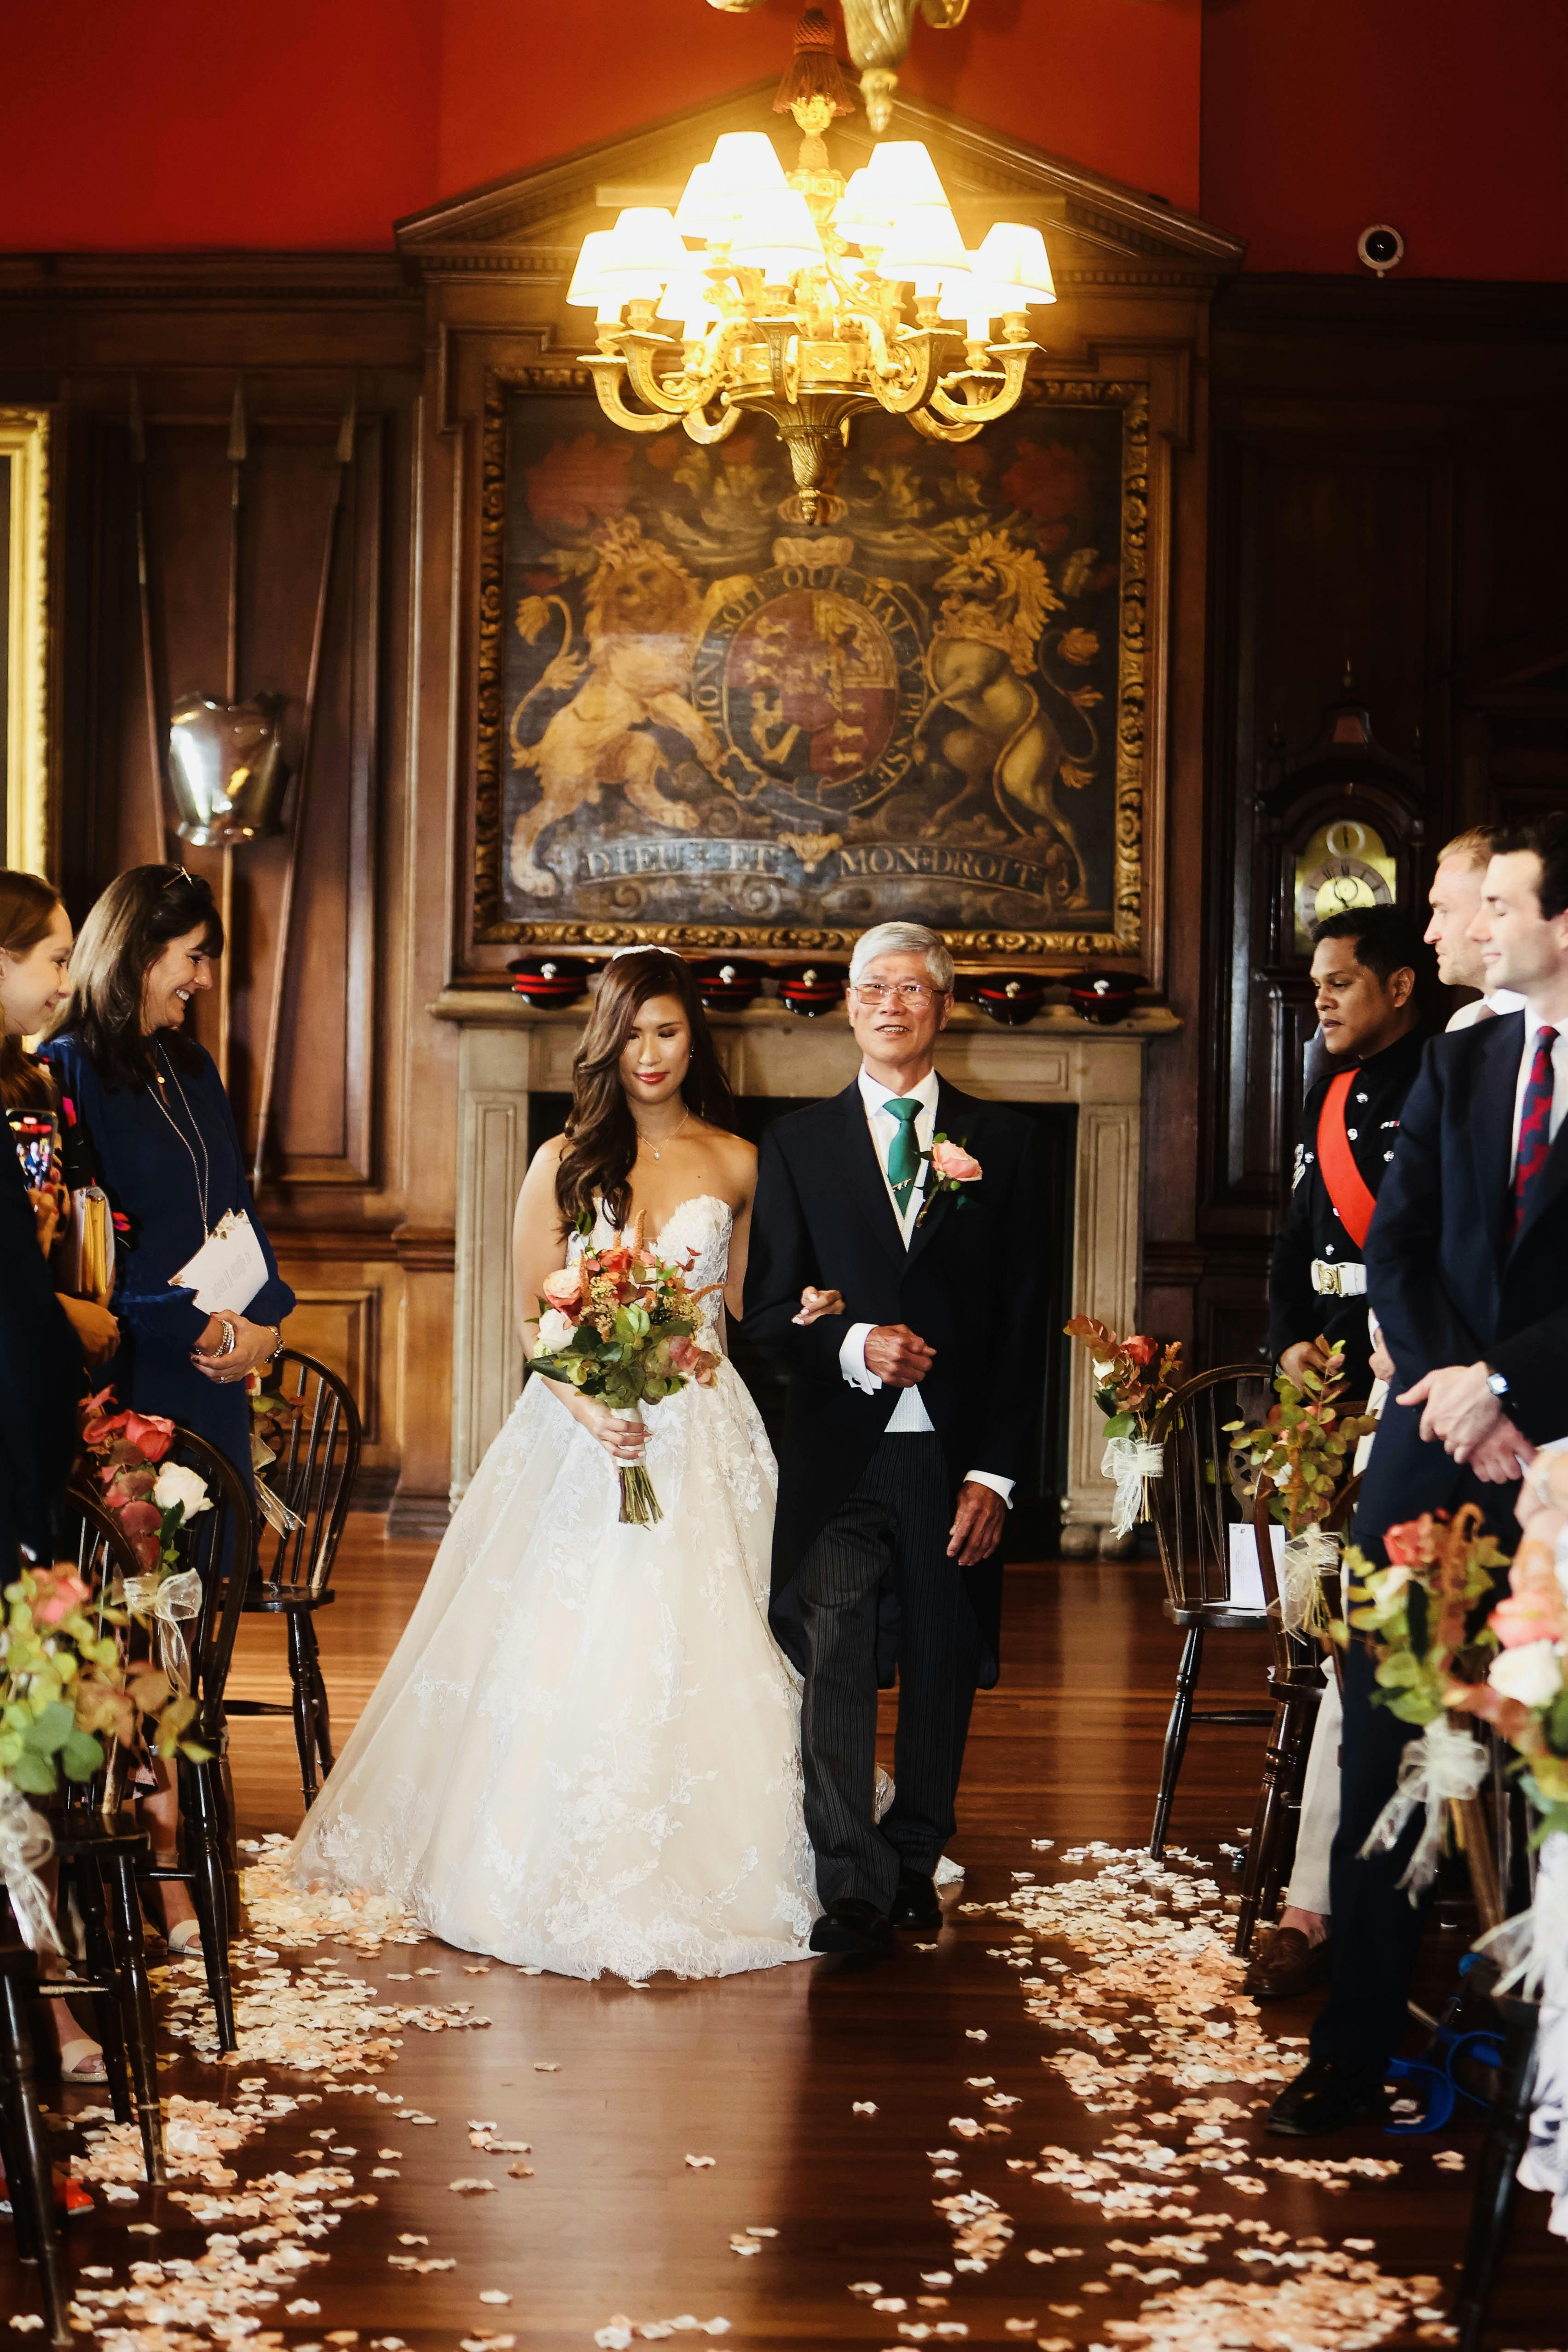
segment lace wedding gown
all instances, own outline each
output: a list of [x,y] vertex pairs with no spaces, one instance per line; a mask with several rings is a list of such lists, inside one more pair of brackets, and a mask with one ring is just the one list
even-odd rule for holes
[[[718,1976],[802,1958],[819,1904],[801,1809],[799,1681],[774,1641],[766,1619],[776,1467],[755,1403],[726,1356],[711,1389],[690,1385],[645,1409],[647,1467],[664,1517],[649,1528],[620,1525],[618,1475],[606,1454],[540,1381],[527,1385],[454,1517],[407,1631],[291,1851],[296,1881],[391,1895],[448,1944],[575,1977]],[[655,1242],[666,1258],[694,1251],[693,1288],[724,1280],[733,1217],[723,1201],[698,1195],[678,1207]],[[703,1341],[723,1345],[716,1318]]]

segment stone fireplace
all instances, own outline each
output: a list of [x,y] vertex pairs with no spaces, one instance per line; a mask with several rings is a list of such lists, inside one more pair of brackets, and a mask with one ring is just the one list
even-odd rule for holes
[[[511,1295],[510,1237],[512,1213],[529,1152],[529,1097],[569,1093],[571,1062],[583,1025],[582,1009],[536,1011],[495,986],[447,989],[433,1009],[461,1026],[451,1496],[455,1504],[514,1402],[521,1384],[522,1352]],[[1092,1028],[1066,1008],[1050,1008],[1020,1029],[1000,1028],[971,1007],[959,1006],[938,1044],[937,1065],[948,1080],[977,1096],[1016,1103],[1073,1106],[1076,1116],[1071,1172],[1072,1228],[1064,1279],[1071,1311],[1088,1311],[1123,1330],[1134,1319],[1140,1249],[1140,1163],[1145,1052],[1149,1039],[1177,1025],[1165,1008],[1143,1007],[1113,1029]],[[841,1010],[818,1021],[803,1021],[769,998],[740,1013],[713,1016],[714,1033],[736,1097],[813,1097],[839,1091],[854,1076],[859,1057]],[[1111,1486],[1099,1475],[1101,1420],[1089,1394],[1083,1359],[1078,1353],[1062,1364],[1069,1384],[1060,1497],[1064,1550],[1094,1551],[1110,1519]]]

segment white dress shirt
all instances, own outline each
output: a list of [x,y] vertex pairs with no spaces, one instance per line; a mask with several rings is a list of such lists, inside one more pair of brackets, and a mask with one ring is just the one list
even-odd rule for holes
[[1525,1002],[1523,997],[1509,990],[1500,989],[1491,994],[1479,997],[1464,1005],[1451,1016],[1446,1026],[1448,1033],[1464,1030],[1490,1017],[1500,1016],[1521,1009]]
[[1526,1001],[1524,1004],[1524,1044],[1516,1087],[1510,1165],[1511,1173],[1516,1165],[1524,1097],[1535,1057],[1538,1033],[1542,1026],[1555,1027],[1558,1033],[1552,1048],[1553,1096],[1549,1125],[1549,1141],[1554,1141],[1568,1107],[1568,1024],[1547,1020]]
[[[922,1205],[930,1163],[925,1160],[903,1210],[887,1172],[890,1150],[902,1124],[883,1108],[893,1097],[892,1090],[873,1081],[862,1066],[859,1085],[872,1140],[904,1246],[908,1248]],[[883,1384],[865,1363],[865,1343],[874,1326],[866,1321],[850,1326],[840,1349],[841,1370],[848,1383],[870,1394]],[[919,1152],[929,1153],[934,1139],[939,1080],[932,1069],[903,1099],[916,1099],[921,1107],[911,1125]],[[904,1389],[885,1427],[884,1434],[931,1433],[933,1426],[918,1384]],[[1014,1482],[991,1473],[971,1469],[966,1476],[999,1493],[1010,1509]]]

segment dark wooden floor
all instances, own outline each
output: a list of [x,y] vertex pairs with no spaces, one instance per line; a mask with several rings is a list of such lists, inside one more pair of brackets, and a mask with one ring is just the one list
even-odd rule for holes
[[[1048,2147],[1092,2153],[1183,2094],[1160,2085],[1132,2115],[1093,2114],[1045,2059],[1089,2042],[1027,2012],[1030,1992],[1003,1956],[1019,1923],[968,1912],[951,1918],[934,1954],[911,1949],[869,1974],[823,1962],[714,1984],[584,1985],[475,1963],[430,1943],[367,1958],[331,1947],[281,1954],[295,1968],[326,1957],[391,1998],[473,2002],[493,2021],[484,2032],[412,2033],[376,2085],[438,2119],[434,2128],[395,2123],[385,2105],[334,2088],[230,2158],[244,2179],[321,2152],[309,2132],[329,2126],[355,2189],[381,2201],[345,2213],[324,2264],[260,2315],[267,2343],[296,2347],[394,2336],[417,2351],[498,2337],[541,2347],[587,2347],[615,2321],[727,2320],[734,2345],[904,2352],[916,2342],[1319,2346],[1443,2340],[1418,2316],[1357,2334],[1347,2316],[1293,2322],[1280,2305],[1279,2252],[1315,2240],[1395,2280],[1419,2271],[1450,2281],[1468,2211],[1469,2175],[1434,2163],[1435,2147],[1475,2150],[1473,2125],[1441,2140],[1391,2140],[1371,2126],[1308,2151],[1261,2138],[1266,2084],[1230,2090],[1247,2169],[1280,2153],[1399,2159],[1397,2177],[1354,2183],[1346,2194],[1268,2172],[1266,2194],[1239,2196],[1220,2174],[1175,2192],[1193,2221],[1121,2221],[1007,2162]],[[1009,1898],[1016,1872],[1081,1877],[1061,1856],[1074,1840],[1135,1847],[1146,1835],[1176,1648],[1149,1567],[1070,1563],[1016,1570],[1009,1579],[1005,1682],[977,1703],[954,1850],[968,1868],[966,1902]],[[320,1621],[335,1724],[346,1734],[406,1617],[430,1554],[358,1520],[338,1572],[342,1601]],[[1260,1758],[1258,1731],[1199,1730],[1189,1752],[1172,1835],[1211,1864],[1249,1816]],[[1544,2235],[1542,2200],[1526,2200],[1491,2343],[1542,2347],[1568,2342],[1568,2249]],[[130,2261],[200,2256],[206,2236],[181,2205],[146,2195],[72,2229],[72,2259],[126,2281]],[[233,1766],[245,1832],[293,1828],[300,1810],[288,1725],[238,1724]],[[1165,2269],[1186,2291],[1211,2282],[1250,2282],[1248,2311],[1158,2313],[1152,2240],[1219,2211],[1233,2217],[1204,2246],[1208,2264]],[[1001,2259],[981,2272],[955,2272],[952,2220],[933,2200],[959,2188],[995,2200],[1015,2232]],[[285,1689],[276,1627],[251,1622],[244,1633],[235,1691],[275,1696]],[[1261,1651],[1242,1641],[1212,1645],[1211,1688],[1258,1687]],[[232,2100],[236,2075],[185,2059],[169,2069],[170,2090]],[[995,2077],[1010,2136],[954,2139],[952,2117],[987,2118],[977,2077]],[[531,2145],[531,2179],[469,2145],[473,2120]],[[212,2338],[203,2330],[121,2336],[125,2352],[191,2352]],[[417,2277],[388,2264],[404,2231],[454,2268]],[[37,2307],[0,2245],[0,2302]],[[238,2076],[295,2092],[311,2080],[250,2063]],[[935,2183],[929,2150],[958,2147],[953,2183]],[[396,2179],[370,2178],[381,2146],[400,2148]],[[1270,2033],[1303,2033],[1311,2016],[1272,2011]],[[851,2287],[870,2283],[903,2305],[884,2312]],[[738,2255],[730,2242],[749,2228],[778,2232]],[[495,2193],[464,2197],[450,2182],[487,2177]],[[1109,1956],[1138,1964],[1136,1928]],[[286,2316],[296,2293],[320,2311]],[[162,2235],[126,2235],[151,2218]]]

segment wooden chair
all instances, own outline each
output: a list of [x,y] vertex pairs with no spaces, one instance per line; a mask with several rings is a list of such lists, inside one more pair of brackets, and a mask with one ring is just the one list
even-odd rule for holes
[[[1287,1631],[1282,1622],[1269,1507],[1274,1489],[1266,1477],[1260,1480],[1252,1521],[1263,1586],[1269,1603],[1268,1622],[1272,1655],[1267,1681],[1274,1706],[1259,1797],[1249,1843],[1233,1949],[1239,1957],[1249,1956],[1258,1921],[1270,1917],[1293,1851],[1313,1726],[1322,1691],[1322,1652],[1314,1637]],[[1322,1523],[1327,1532],[1339,1533],[1350,1524],[1361,1482],[1359,1474],[1349,1479]]]
[[142,1882],[187,1884],[200,1921],[205,1973],[223,2052],[236,2049],[230,1964],[230,1938],[238,1913],[238,1890],[230,1858],[232,1842],[221,1767],[225,1733],[225,1692],[255,1557],[255,1529],[251,1493],[225,1455],[192,1432],[179,1427],[168,1458],[197,1472],[205,1480],[212,1507],[183,1524],[174,1538],[182,1570],[192,1569],[202,1578],[203,1598],[200,1614],[187,1625],[192,1693],[198,1702],[190,1737],[213,1752],[204,1759],[176,1759],[183,1861],[162,1864],[152,1859],[137,1871]]
[[0,1885],[0,2151],[20,2259],[37,2263],[48,2340],[56,2347],[75,2343],[68,2319],[68,2290],[54,2196],[52,2169],[37,2102],[28,2005],[40,1990],[36,1957],[20,1937],[5,1888]]
[[362,1442],[361,1423],[350,1391],[328,1367],[287,1348],[277,1359],[273,1377],[287,1397],[306,1403],[277,1461],[259,1475],[302,1524],[282,1535],[257,1519],[257,1569],[243,1604],[247,1613],[281,1615],[287,1623],[293,1705],[238,1698],[227,1704],[231,1717],[293,1715],[305,1808],[308,1811],[323,1780],[334,1765],[329,1707],[313,1619],[316,1612],[332,1603],[331,1572],[356,1480]]
[[1265,1609],[1231,1602],[1229,1529],[1243,1523],[1244,1510],[1229,1475],[1230,1441],[1223,1425],[1233,1421],[1257,1421],[1271,1401],[1270,1374],[1257,1361],[1219,1367],[1186,1381],[1163,1404],[1150,1433],[1165,1451],[1165,1475],[1150,1483],[1150,1507],[1167,1589],[1164,1612],[1185,1637],[1165,1746],[1149,1852],[1157,1858],[1162,1853],[1189,1730],[1193,1724],[1268,1726],[1274,1710],[1261,1706],[1197,1709],[1193,1704],[1208,1633],[1265,1633],[1270,1622]]

